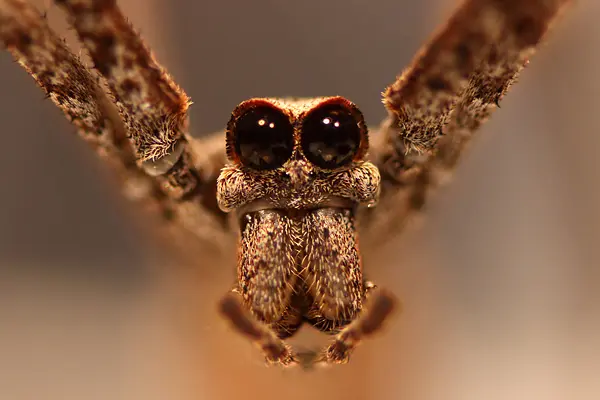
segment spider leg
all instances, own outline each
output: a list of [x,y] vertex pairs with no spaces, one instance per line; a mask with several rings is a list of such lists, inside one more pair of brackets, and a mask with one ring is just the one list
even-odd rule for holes
[[554,21],[570,0],[534,0],[530,1],[510,0],[466,0],[445,25],[422,50],[411,64],[384,93],[384,103],[389,112],[389,118],[381,125],[382,143],[375,150],[375,158],[382,175],[382,189],[379,209],[391,210],[384,216],[368,211],[369,231],[374,233],[374,243],[393,232],[402,229],[408,217],[424,207],[431,191],[447,181],[461,154],[480,126],[497,106],[539,45]]
[[240,293],[232,291],[227,294],[221,301],[219,305],[220,312],[228,319],[236,330],[253,342],[262,350],[268,364],[278,364],[284,366],[292,366],[298,364],[298,358],[289,345],[277,337],[276,333],[266,325],[258,321],[243,304]]
[[32,76],[50,98],[77,128],[81,137],[93,146],[98,153],[113,164],[123,181],[136,186],[141,197],[160,200],[161,194],[157,187],[135,165],[135,155],[127,138],[127,131],[112,102],[98,84],[97,79],[67,47],[63,40],[52,31],[43,17],[33,6],[20,0],[1,0],[0,5],[0,38],[7,49],[21,66]]
[[315,360],[316,363],[339,364],[347,363],[352,352],[360,343],[365,338],[375,333],[381,329],[385,321],[392,312],[397,302],[394,296],[390,293],[384,290],[376,288],[372,283],[368,282],[365,285],[369,299],[366,307],[356,319],[337,334],[334,340]]
[[204,182],[202,174],[194,163],[194,155],[189,146],[188,118],[187,111],[191,101],[184,91],[176,84],[154,57],[139,35],[125,17],[114,0],[55,0],[56,4],[66,11],[82,43],[89,52],[95,67],[107,81],[136,149],[137,156],[142,168],[150,175],[158,177],[165,188],[168,196],[179,199],[189,196],[195,196]]
[[[95,67],[106,80],[134,145],[139,166],[157,181],[164,193],[174,204],[173,211],[177,222],[203,239],[209,239],[214,243],[227,242],[227,227],[224,216],[217,205],[215,195],[216,178],[220,168],[225,163],[225,152],[223,142],[217,147],[192,145],[193,140],[188,131],[189,124],[187,110],[192,101],[156,60],[150,50],[120,10],[115,0],[55,0],[56,4],[67,12],[80,39],[92,58]],[[208,163],[206,159],[209,149],[219,155]]]
[[149,174],[157,176],[165,175],[170,190],[169,195],[176,197],[184,196],[194,190],[199,181],[190,164],[186,141],[188,123],[187,110],[191,102],[183,90],[176,85],[155,59],[140,37],[126,19],[114,0],[55,0],[56,4],[66,11],[84,47],[88,50],[96,68],[107,81],[132,140],[141,165]]
[[[185,242],[189,234],[218,249],[229,245],[229,229],[215,199],[216,178],[225,160],[222,132],[205,139],[195,140],[187,134],[187,108],[190,101],[154,60],[151,54],[118,9],[114,1],[102,1],[56,2],[71,13],[80,37],[90,52],[96,67],[106,80],[89,70],[68,48],[63,40],[51,30],[42,14],[31,5],[21,0],[0,0],[0,38],[13,57],[27,70],[51,99],[77,128],[81,137],[93,146],[99,155],[116,170],[126,196],[144,206],[146,210],[168,222],[158,232],[176,239],[168,242]],[[111,89],[107,94],[106,82]]]

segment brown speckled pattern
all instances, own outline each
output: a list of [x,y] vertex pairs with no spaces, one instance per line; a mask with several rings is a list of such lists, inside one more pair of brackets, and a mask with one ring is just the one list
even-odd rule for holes
[[361,309],[364,295],[362,268],[352,209],[322,208],[302,211],[262,210],[245,214],[241,219],[240,246],[238,256],[238,282],[235,290],[241,294],[245,304],[259,320],[266,323],[282,338],[292,335],[304,320],[325,332],[334,331],[353,320]]
[[307,288],[308,293],[313,300],[308,316],[312,324],[323,330],[327,330],[346,324],[355,318],[361,309],[364,296],[362,266],[353,212],[349,209],[322,208],[310,211],[302,219],[302,233],[304,250],[300,274]]
[[[240,227],[240,236],[238,256],[238,282],[236,290],[241,294],[245,304],[257,318],[270,326],[281,337],[289,337],[304,319],[323,331],[335,331],[355,318],[361,309],[365,295],[354,213],[356,207],[376,204],[379,193],[380,175],[374,165],[359,158],[348,166],[332,171],[319,169],[306,160],[299,149],[299,139],[301,132],[297,130],[293,155],[283,166],[274,170],[252,170],[235,161],[235,154],[228,154],[232,162],[222,170],[217,182],[217,199],[222,211],[237,211]],[[311,110],[330,99],[324,98],[304,101],[267,100],[287,114],[294,123]],[[335,98],[338,102],[348,100]]]
[[386,212],[373,213],[369,209],[364,217],[370,246],[401,231],[411,216],[419,215],[436,189],[449,182],[452,174],[466,148],[476,136],[479,127],[491,115],[534,53],[555,21],[571,0],[478,0],[464,2],[447,22],[421,51],[406,70],[384,91],[384,103],[390,112],[389,118],[382,126],[383,141],[374,150],[374,161],[382,174],[382,190],[379,208]]
[[134,145],[137,161],[142,164],[147,161],[155,163],[171,154],[178,141],[185,144],[179,162],[156,178],[162,189],[170,198],[181,199],[195,194],[203,183],[197,171],[193,169],[194,161],[187,144],[188,139],[188,109],[191,101],[184,91],[177,85],[155,59],[152,53],[122,13],[114,0],[57,0],[56,3],[67,12],[80,39],[92,58],[95,67],[106,80],[120,114],[128,130],[128,134]]
[[[229,165],[222,170],[217,182],[217,200],[222,210],[231,211],[259,200],[266,203],[265,207],[274,208],[289,208],[300,209],[313,208],[325,204],[330,200],[337,197],[345,198],[357,203],[375,204],[378,198],[380,178],[377,168],[369,162],[356,162],[351,167],[341,171],[327,172],[316,171],[306,160],[290,160],[283,167],[276,170],[259,172],[236,166]],[[305,170],[302,183],[298,185],[287,174],[287,168],[301,169]]]
[[187,129],[187,110],[191,101],[156,61],[153,55],[119,9],[115,0],[59,0],[55,2],[72,17],[73,24],[81,41],[88,50],[96,68],[107,80],[121,110],[121,114],[135,143],[140,160],[155,159],[167,154],[174,143]]
[[[84,66],[47,24],[45,17],[24,0],[0,0],[0,41],[79,130],[80,135],[117,172],[127,197],[149,206],[150,214],[162,216],[162,229],[179,231],[166,241],[177,242],[176,237],[193,237],[194,244],[182,250],[188,254],[200,239],[226,248],[232,234],[222,212],[233,212],[239,224],[239,278],[235,288],[221,303],[221,310],[235,328],[260,346],[269,362],[283,365],[319,361],[343,364],[360,341],[379,329],[396,304],[392,295],[380,289],[371,295],[374,284],[363,281],[355,214],[368,229],[361,243],[374,250],[426,206],[432,191],[446,182],[481,124],[494,111],[569,0],[465,0],[448,21],[422,49],[410,65],[384,92],[384,103],[390,114],[378,132],[383,138],[373,151],[373,164],[367,161],[369,139],[362,115],[355,105],[339,96],[308,99],[250,99],[234,110],[225,133],[200,142],[189,137],[187,109],[191,101],[160,65],[113,0],[54,0],[63,8],[94,63],[94,68]],[[280,169],[258,172],[243,167],[232,150],[232,128],[243,111],[260,103],[281,109],[293,125],[295,145],[292,156]],[[354,115],[361,129],[361,143],[351,164],[337,170],[321,170],[304,159],[299,141],[303,118],[319,106],[330,102],[346,106]],[[332,344],[317,356],[301,357],[280,339],[290,336],[305,321],[324,331],[338,332]],[[367,208],[380,201],[376,212]]]
[[[332,198],[342,198],[357,203],[374,205],[377,201],[379,194],[380,177],[378,169],[372,164],[363,160],[368,150],[368,134],[362,115],[352,103],[340,97],[331,98],[297,99],[255,99],[244,102],[233,111],[232,122],[241,111],[254,104],[267,102],[278,108],[289,117],[295,128],[293,155],[281,168],[257,171],[243,166],[238,161],[229,142],[235,140],[231,132],[233,126],[230,120],[227,135],[229,164],[222,170],[217,182],[217,200],[221,209],[229,212],[259,200],[263,205],[259,208],[279,208],[302,209],[325,206]],[[323,170],[311,164],[302,154],[300,142],[300,122],[307,113],[321,105],[333,102],[345,104],[356,112],[357,120],[362,132],[362,144],[354,160],[350,165],[334,170]]]
[[[46,19],[33,5],[21,0],[1,0],[0,5],[0,40],[15,59],[36,81],[51,101],[55,103],[78,129],[79,136],[92,146],[103,161],[111,166],[119,179],[125,196],[157,217],[161,221],[164,232],[168,237],[187,235],[218,248],[231,241],[230,233],[223,225],[224,215],[218,208],[215,197],[215,182],[219,171],[226,161],[222,133],[205,140],[195,140],[188,137],[183,138],[184,150],[177,163],[165,175],[149,176],[140,166],[140,150],[135,135],[144,134],[145,130],[137,131],[123,121],[134,118],[124,106],[127,93],[117,95],[108,89],[95,70],[86,66],[67,46],[64,40],[49,27]],[[91,2],[83,0],[78,2],[59,2],[66,7],[75,4],[73,12],[81,16],[88,12],[99,13],[94,17],[103,20],[110,13],[112,18],[123,18],[115,2]],[[120,76],[118,66],[114,70],[107,66],[107,82],[116,88]],[[122,43],[118,40],[125,32],[115,31],[115,40],[109,42],[119,47]],[[77,24],[78,18],[75,14],[73,20],[76,29],[96,29]],[[135,33],[127,22],[128,40],[141,40],[131,36]],[[95,65],[115,61],[110,58],[98,60]],[[137,97],[129,97],[129,101],[141,107]],[[161,134],[154,132],[158,137],[147,137],[151,141],[157,141]]]
[[[504,64],[511,67],[500,70],[484,79],[491,84],[479,86],[482,90],[493,89],[486,97],[496,100],[503,94],[502,86],[513,80],[520,67],[531,54],[547,30],[554,17],[569,0],[479,0],[475,1],[465,1],[448,22],[432,39],[425,49],[421,51],[406,70],[384,91],[384,102],[393,119],[393,125],[399,137],[390,137],[397,150],[423,152],[431,150],[439,138],[444,135],[443,130],[457,104],[461,101],[473,78],[489,65]],[[500,81],[506,83],[498,85],[493,81]]]
[[242,223],[238,261],[238,289],[246,303],[261,320],[270,323],[278,321],[282,318],[290,302],[291,296],[295,289],[298,273],[298,262],[300,239],[300,226],[279,210],[262,210],[242,216]]

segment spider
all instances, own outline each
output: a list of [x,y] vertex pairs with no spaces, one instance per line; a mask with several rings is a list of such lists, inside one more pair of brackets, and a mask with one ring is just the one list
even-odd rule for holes
[[[38,11],[23,0],[0,0],[0,36],[6,47],[76,127],[80,135],[115,169],[132,200],[152,204],[167,224],[199,241],[218,241],[238,232],[238,281],[220,303],[220,310],[235,328],[259,346],[269,363],[287,366],[345,363],[361,340],[379,330],[396,303],[394,296],[363,278],[357,226],[361,226],[361,243],[373,244],[404,227],[408,219],[421,212],[433,191],[443,185],[482,122],[491,114],[525,65],[568,0],[492,0],[466,0],[398,78],[385,91],[382,98],[390,116],[379,126],[369,131],[357,106],[343,97],[303,99],[250,99],[235,107],[225,132],[200,141],[190,136],[187,111],[191,101],[162,68],[113,0],[55,0],[56,4],[65,10],[94,64],[94,71],[86,67],[51,29]],[[300,353],[284,342],[305,322],[335,337],[326,349]]]

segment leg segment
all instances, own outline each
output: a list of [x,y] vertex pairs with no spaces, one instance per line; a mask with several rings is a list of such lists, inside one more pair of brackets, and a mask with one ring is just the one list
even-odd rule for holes
[[154,176],[160,181],[168,196],[179,199],[192,194],[202,182],[193,167],[194,163],[187,144],[188,124],[187,109],[192,102],[157,62],[138,34],[124,16],[114,0],[56,0],[56,3],[68,13],[81,41],[89,52],[96,68],[107,81],[136,150],[138,160],[147,173]]
[[[393,119],[390,144],[402,147],[402,153],[415,151],[421,153],[431,150],[444,133],[443,128],[451,112],[466,95],[469,84],[476,84],[474,89],[499,97],[504,91],[496,91],[499,82],[510,83],[537,46],[558,13],[571,0],[535,0],[524,2],[517,0],[500,1],[494,0],[466,0],[456,11],[447,24],[440,30],[417,56],[409,67],[384,93],[384,102]],[[492,63],[502,67],[487,78],[479,81],[471,79]]]
[[299,323],[289,319],[289,314],[295,314],[291,308],[291,300],[297,277],[298,238],[299,234],[297,225],[287,216],[276,210],[262,210],[242,215],[241,234],[238,255],[238,290],[247,306],[258,319],[275,327],[280,326],[283,335],[289,324],[291,328]]
[[463,150],[470,141],[479,127],[490,115],[528,61],[559,14],[571,0],[536,0],[528,1],[466,0],[445,25],[422,50],[409,67],[384,93],[384,102],[391,115],[382,127],[384,138],[381,148],[376,149],[376,163],[382,175],[382,191],[379,209],[390,210],[376,215],[368,210],[369,233],[373,233],[373,244],[382,242],[383,238],[402,229],[407,218],[424,207],[431,191],[447,181]]
[[289,346],[285,342],[278,338],[277,334],[266,325],[258,321],[244,305],[237,293],[231,292],[224,297],[219,306],[221,312],[231,323],[236,330],[241,334],[245,336],[258,346],[264,352],[267,363],[272,364],[279,364],[283,366],[291,366],[298,363],[298,359]]
[[238,332],[247,337],[261,348],[269,364],[292,365],[298,362],[297,356],[281,339],[292,335],[302,322],[302,315],[296,310],[292,300],[297,276],[297,259],[298,227],[289,217],[276,210],[260,210],[242,216],[238,255],[238,281],[236,289],[221,301],[220,310]]
[[313,300],[313,304],[307,316],[311,323],[316,327],[325,331],[329,331],[345,324],[354,319],[362,307],[362,302],[364,290],[363,286],[362,267],[354,221],[353,211],[349,209],[327,208],[308,211],[302,220],[302,227],[304,250],[301,275],[306,283],[308,293]]
[[135,186],[138,196],[133,196],[136,200],[141,199],[162,203],[162,194],[157,185],[137,168],[135,153],[127,139],[127,130],[111,100],[97,83],[97,79],[68,48],[63,40],[51,30],[43,16],[31,5],[21,0],[1,0],[0,5],[0,39],[15,59],[36,81],[46,94],[63,112],[70,122],[76,126],[81,137],[93,146],[100,155],[109,161],[116,170],[124,186]]
[[[0,41],[77,128],[79,133],[116,172],[126,196],[150,213],[157,214],[170,222],[161,225],[160,234],[179,239],[191,234],[196,238],[219,247],[228,240],[228,232],[223,223],[223,214],[217,207],[214,192],[216,178],[225,160],[223,135],[206,140],[196,141],[186,135],[187,124],[185,110],[188,100],[157,65],[130,26],[123,27],[122,15],[113,1],[88,1],[60,3],[77,11],[79,17],[74,18],[76,26],[83,25],[80,37],[87,35],[86,45],[93,55],[96,66],[105,73],[114,92],[106,94],[104,85],[99,84],[97,75],[84,66],[77,56],[70,51],[63,40],[51,30],[42,14],[24,0],[0,0]],[[108,26],[90,25],[95,20],[86,13],[97,13],[105,23],[107,12],[110,16]],[[147,78],[158,71],[163,75],[155,80]],[[103,39],[94,44],[90,37]],[[155,160],[145,157],[150,153],[156,156]],[[124,60],[123,51],[132,59]],[[123,40],[130,46],[124,51]]]
[[357,318],[357,319],[343,329],[335,338],[333,343],[325,349],[319,357],[317,357],[316,362],[322,362],[340,364],[347,363],[352,352],[363,339],[381,330],[383,324],[395,307],[396,301],[392,294],[380,289],[375,289],[373,285],[367,282],[368,287],[374,290],[371,295],[366,307]]

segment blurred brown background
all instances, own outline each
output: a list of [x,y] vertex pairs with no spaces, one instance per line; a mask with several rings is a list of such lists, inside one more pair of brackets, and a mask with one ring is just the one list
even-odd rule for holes
[[[366,259],[368,276],[396,292],[406,306],[381,335],[360,347],[349,366],[309,373],[262,368],[260,354],[216,317],[214,301],[231,286],[233,263],[219,259],[199,259],[196,280],[186,280],[174,265],[171,277],[142,230],[132,220],[125,203],[91,150],[74,136],[74,130],[7,53],[0,53],[0,113],[2,146],[0,168],[0,398],[5,399],[299,399],[597,399],[600,394],[600,178],[600,118],[600,26],[600,2],[580,1],[552,33],[549,41],[502,104],[459,169],[455,183],[434,201],[426,227],[394,240],[383,253]],[[121,5],[163,63],[194,100],[191,117],[195,134],[222,129],[236,103],[253,96],[308,96],[341,94],[358,103],[372,126],[384,116],[379,95],[453,7],[454,1],[343,1],[339,0],[269,1],[120,0]],[[61,34],[69,35],[59,9],[37,0]]]

